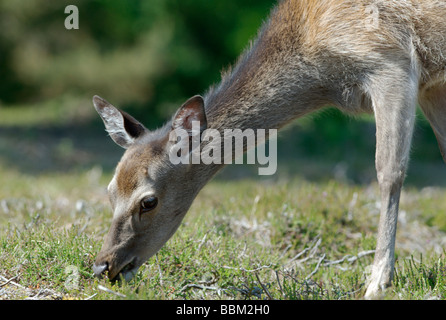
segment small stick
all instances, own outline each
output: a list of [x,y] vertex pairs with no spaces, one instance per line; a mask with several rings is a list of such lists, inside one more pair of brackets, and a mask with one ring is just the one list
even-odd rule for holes
[[98,294],[96,293],[86,298],[85,299],[85,300],[89,300],[96,296]]
[[9,279],[5,278],[7,277],[0,276],[0,277],[3,281],[7,281],[5,283],[0,285],[0,287],[2,287],[10,283],[11,284],[24,289],[26,288],[21,285],[13,281],[15,279],[20,275],[17,275]]
[[296,260],[301,256],[307,252],[310,251],[309,255],[305,258],[302,259],[298,261],[298,263],[302,263],[305,262],[310,259],[314,256],[317,250],[317,249],[321,243],[321,238],[318,238],[317,242],[315,244],[312,248],[306,248],[301,252],[299,253],[287,262],[287,265],[292,264],[290,263]]
[[268,290],[261,281],[259,277],[257,272],[255,272],[255,275],[262,288],[270,300],[274,300]]
[[221,288],[215,287],[205,286],[197,284],[186,284],[182,289],[181,288],[179,292],[183,292],[190,288],[192,288],[204,290],[213,290],[217,291],[217,294],[220,295],[222,291],[226,291],[226,290]]
[[279,276],[277,271],[275,271],[276,277],[279,287],[280,290],[282,294],[283,298],[286,298],[286,295],[283,290],[282,286],[280,282]]
[[306,279],[307,280],[313,276],[318,270],[322,262],[325,258],[325,254],[324,253],[318,262],[315,269],[310,273],[311,274],[307,276]]
[[[11,282],[19,276],[17,275],[13,277],[8,280],[4,283],[0,285],[0,287],[6,286],[7,284]],[[3,277],[2,278],[3,280]]]
[[247,272],[256,272],[262,269],[269,268],[271,267],[271,263],[270,265],[267,265],[261,266],[255,269],[250,270],[248,269],[243,268],[239,268],[227,266],[223,266],[222,268],[236,270]]
[[367,251],[363,251],[359,252],[356,256],[348,255],[347,255],[342,258],[338,260],[330,261],[326,261],[328,262],[324,263],[324,266],[334,265],[335,264],[339,264],[345,261],[346,260],[351,263],[352,263],[364,256],[369,255],[375,253],[375,250],[369,250]]
[[164,284],[163,280],[163,276],[160,264],[158,258],[158,254],[156,254],[155,257],[157,263],[158,269],[160,280],[160,286],[162,287]]
[[127,296],[121,293],[116,292],[101,285],[98,285],[98,289],[106,292],[112,294],[125,298]]

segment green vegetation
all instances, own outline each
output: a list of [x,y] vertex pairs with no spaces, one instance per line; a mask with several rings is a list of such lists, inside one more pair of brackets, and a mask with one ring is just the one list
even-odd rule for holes
[[[314,183],[299,179],[257,182],[252,180],[224,181],[218,178],[203,189],[179,230],[160,252],[143,265],[135,279],[120,285],[93,278],[91,267],[111,220],[105,188],[109,175],[92,169],[80,174],[63,174],[32,177],[9,171],[1,171],[13,182],[9,188],[2,187],[0,232],[1,297],[8,299],[34,298],[40,299],[124,299],[214,299],[358,299],[363,295],[369,266],[372,262],[379,203],[377,185],[354,186],[332,180]],[[384,298],[401,299],[442,299],[446,297],[444,248],[446,220],[432,222],[434,212],[445,212],[445,190],[434,188],[419,190],[410,188],[404,192],[398,234],[396,278],[394,287],[388,290]],[[9,278],[16,284],[3,285]],[[104,292],[104,287],[114,292]]]
[[[0,299],[357,299],[361,299],[372,259],[380,204],[374,169],[374,125],[370,116],[351,119],[332,109],[300,120],[279,134],[278,173],[271,177],[258,177],[254,166],[232,165],[222,171],[198,196],[179,230],[157,255],[144,264],[133,281],[121,284],[95,279],[91,268],[111,221],[111,212],[105,188],[123,151],[107,137],[100,120],[93,110],[91,96],[98,94],[133,114],[151,129],[163,123],[186,98],[205,91],[209,85],[218,81],[220,70],[232,63],[253,36],[272,6],[274,1],[183,0],[121,1],[99,0],[78,2],[81,29],[68,31],[63,26],[65,1],[0,1],[0,34],[0,178]],[[394,286],[385,293],[384,299],[445,299],[446,183],[446,167],[442,162],[432,131],[420,114],[414,142],[413,157],[402,197],[397,239],[397,261]]]

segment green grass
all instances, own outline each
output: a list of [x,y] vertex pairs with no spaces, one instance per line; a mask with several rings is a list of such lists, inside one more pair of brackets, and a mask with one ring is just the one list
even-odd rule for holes
[[[299,179],[268,182],[246,180],[230,182],[217,179],[210,183],[199,195],[179,230],[157,255],[143,265],[135,279],[128,283],[116,284],[94,278],[91,268],[111,219],[104,187],[111,175],[92,170],[79,174],[50,175],[31,177],[1,168],[11,182],[11,189],[2,187],[0,237],[0,266],[1,284],[12,278],[11,283],[1,286],[0,297],[8,299],[38,298],[43,299],[290,299],[360,299],[364,293],[366,279],[373,255],[368,254],[356,259],[347,259],[374,249],[378,211],[377,207],[378,193],[376,186],[354,186],[334,181],[314,183]],[[405,191],[400,208],[403,212],[398,231],[397,251],[398,259],[394,286],[386,292],[385,298],[400,299],[446,298],[444,253],[441,249],[445,239],[446,222],[432,226],[433,212],[445,212],[445,192],[441,189],[427,189],[421,192],[414,189]]]

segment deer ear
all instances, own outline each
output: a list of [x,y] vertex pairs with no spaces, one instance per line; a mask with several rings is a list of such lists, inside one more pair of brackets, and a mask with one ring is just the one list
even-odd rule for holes
[[200,133],[204,131],[207,127],[207,122],[204,105],[204,101],[202,97],[198,95],[191,98],[184,103],[180,108],[175,115],[173,119],[172,125],[172,129],[180,128],[185,130],[190,133],[192,130],[192,121],[198,121],[200,125]]
[[106,128],[106,130],[115,143],[126,149],[132,145],[138,138],[148,131],[141,123],[128,114],[118,109],[105,100],[98,96],[93,96],[93,103],[96,110],[102,119]]

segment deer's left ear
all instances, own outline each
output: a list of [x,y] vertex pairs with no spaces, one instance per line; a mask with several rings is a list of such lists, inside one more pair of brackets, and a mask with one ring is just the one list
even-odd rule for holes
[[207,121],[205,112],[204,101],[202,97],[198,95],[191,98],[184,103],[177,112],[173,118],[172,129],[180,128],[185,130],[190,133],[192,132],[192,121],[198,121],[200,126],[200,133],[204,131],[207,127]]
[[125,112],[118,109],[105,100],[98,96],[93,96],[93,103],[96,110],[102,119],[106,128],[106,130],[115,143],[126,149],[131,146],[134,142],[148,131],[141,123]]

